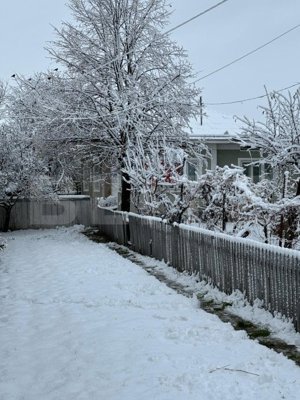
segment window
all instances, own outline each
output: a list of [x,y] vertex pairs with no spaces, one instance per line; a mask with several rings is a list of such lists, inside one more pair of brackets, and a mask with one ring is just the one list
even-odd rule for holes
[[199,167],[198,163],[196,159],[191,159],[187,161],[185,167],[185,174],[186,174],[188,179],[192,181],[197,181],[197,180],[199,173]]
[[238,161],[239,166],[243,167],[245,175],[251,178],[254,183],[258,183],[262,176],[266,177],[264,178],[271,179],[272,175],[272,168],[269,164],[249,165],[250,164],[256,161],[258,161],[258,159],[246,158],[239,158]]

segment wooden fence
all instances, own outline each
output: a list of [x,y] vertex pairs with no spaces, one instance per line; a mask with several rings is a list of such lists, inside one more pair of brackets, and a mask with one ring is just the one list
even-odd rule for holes
[[[293,319],[296,329],[300,332],[300,252],[280,248],[255,242],[184,225],[168,225],[158,218],[147,217],[97,208],[87,196],[60,197],[58,202],[30,200],[19,200],[12,211],[10,229],[48,228],[78,224],[98,226],[103,233],[120,244],[126,245],[130,241],[135,251],[145,255],[151,256],[169,263],[180,271],[185,271],[198,274],[200,278],[210,281],[223,291],[229,294],[234,290],[238,289],[245,294],[247,299],[252,303],[256,299],[263,300],[266,308],[272,312],[277,311],[288,317]],[[3,227],[4,219],[3,211],[0,207],[0,231]]]
[[[100,210],[99,218],[106,221],[104,225],[100,224],[100,228],[118,243],[126,244],[130,234],[130,241],[135,251],[169,263],[178,270],[198,274],[200,278],[209,281],[228,294],[237,289],[244,293],[247,299],[252,303],[257,299],[263,300],[265,308],[273,312],[277,311],[292,319],[296,328],[300,333],[300,252],[259,243],[181,224],[172,226],[164,223],[160,218],[144,217],[130,213],[125,215],[106,210]],[[115,220],[117,227],[109,226],[109,222],[114,223]],[[119,232],[129,232],[122,236]]]
[[115,211],[103,208],[95,207],[93,214],[93,225],[98,226],[101,232],[113,241],[126,246],[129,240],[129,235],[128,214],[123,212]]
[[[70,226],[76,224],[91,225],[91,213],[90,198],[87,196],[59,196],[59,200],[57,201],[26,199],[19,200],[13,208],[11,215],[10,226],[9,228],[13,230],[18,229],[41,228],[52,228],[58,226]],[[4,210],[0,207],[0,230],[3,230],[4,224]]]

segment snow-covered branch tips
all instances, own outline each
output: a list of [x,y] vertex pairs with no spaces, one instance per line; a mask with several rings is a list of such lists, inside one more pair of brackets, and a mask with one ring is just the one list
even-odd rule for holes
[[[100,143],[104,141],[109,152],[111,161],[122,174],[121,203],[121,210],[129,210],[130,204],[131,183],[125,169],[128,146],[138,140],[145,144],[158,137],[162,140],[171,136],[180,142],[189,119],[198,112],[198,103],[199,90],[188,82],[193,73],[185,52],[162,31],[168,22],[169,10],[164,0],[121,0],[117,2],[113,0],[89,0],[81,1],[71,0],[70,4],[75,22],[63,24],[62,28],[57,30],[58,39],[49,50],[50,54],[67,69],[69,78],[68,82],[70,97],[75,90],[78,101],[70,107],[62,106],[65,115],[59,117],[59,111],[55,110],[55,118],[76,122],[77,133],[98,138]],[[69,96],[64,95],[64,105]],[[55,79],[50,86],[55,86]]]

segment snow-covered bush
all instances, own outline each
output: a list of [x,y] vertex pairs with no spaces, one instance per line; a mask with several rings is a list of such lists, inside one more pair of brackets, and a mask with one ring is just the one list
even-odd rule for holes
[[251,187],[251,180],[245,176],[243,168],[237,167],[218,167],[213,171],[208,171],[199,178],[199,189],[197,194],[199,201],[199,214],[201,221],[205,223],[209,229],[216,229],[225,231],[229,222],[235,225],[237,230],[239,224],[248,220],[247,212],[247,208],[252,206],[254,194]]
[[111,195],[107,197],[101,197],[97,199],[97,203],[99,207],[106,208],[117,209],[118,205],[118,200],[116,196],[113,196]]
[[193,153],[193,158],[197,157],[198,163],[205,162],[201,152],[205,148],[201,144],[192,148],[186,143],[180,147],[180,143],[169,143],[167,138],[161,137],[153,140],[145,146],[142,140],[137,139],[133,145],[128,148],[124,169],[125,169],[131,184],[132,201],[139,213],[147,215],[159,216],[170,222],[181,222],[186,211],[189,209],[192,202],[195,198],[198,190],[198,186],[197,182],[189,181],[185,173],[185,165],[191,152]]
[[271,215],[276,213],[276,221],[277,225],[273,227],[273,231],[279,239],[279,245],[289,248],[293,248],[299,237],[300,209],[299,203],[300,201],[300,92],[299,89],[293,94],[290,93],[286,96],[279,92],[267,93],[268,105],[265,107],[261,107],[264,118],[263,122],[252,121],[246,118],[239,119],[243,124],[241,133],[236,139],[241,145],[246,146],[251,149],[258,149],[262,158],[255,164],[265,164],[272,168],[273,178],[273,184],[277,189],[274,193],[273,200],[270,204],[269,210]]

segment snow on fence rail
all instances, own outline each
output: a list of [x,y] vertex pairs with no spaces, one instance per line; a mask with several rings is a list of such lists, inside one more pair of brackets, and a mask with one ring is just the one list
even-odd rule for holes
[[[277,311],[292,319],[296,328],[300,333],[300,252],[258,243],[251,241],[184,225],[173,226],[166,224],[159,218],[145,217],[133,214],[116,213],[112,211],[99,209],[99,220],[104,222],[100,224],[100,229],[112,239],[121,244],[126,244],[130,234],[130,241],[135,251],[169,263],[178,270],[199,274],[200,279],[205,279],[210,281],[220,289],[228,294],[237,289],[244,293],[247,299],[252,302],[256,299],[263,300],[266,308],[272,312]],[[121,236],[119,232],[126,232],[126,235]]]
[[[75,196],[60,196],[58,201],[26,199],[18,200],[12,210],[10,224],[9,228],[13,230],[17,229],[40,228],[52,228],[58,226],[70,226],[76,224],[91,225],[90,200],[88,196]],[[4,210],[0,207],[0,230],[2,230],[4,226]]]

